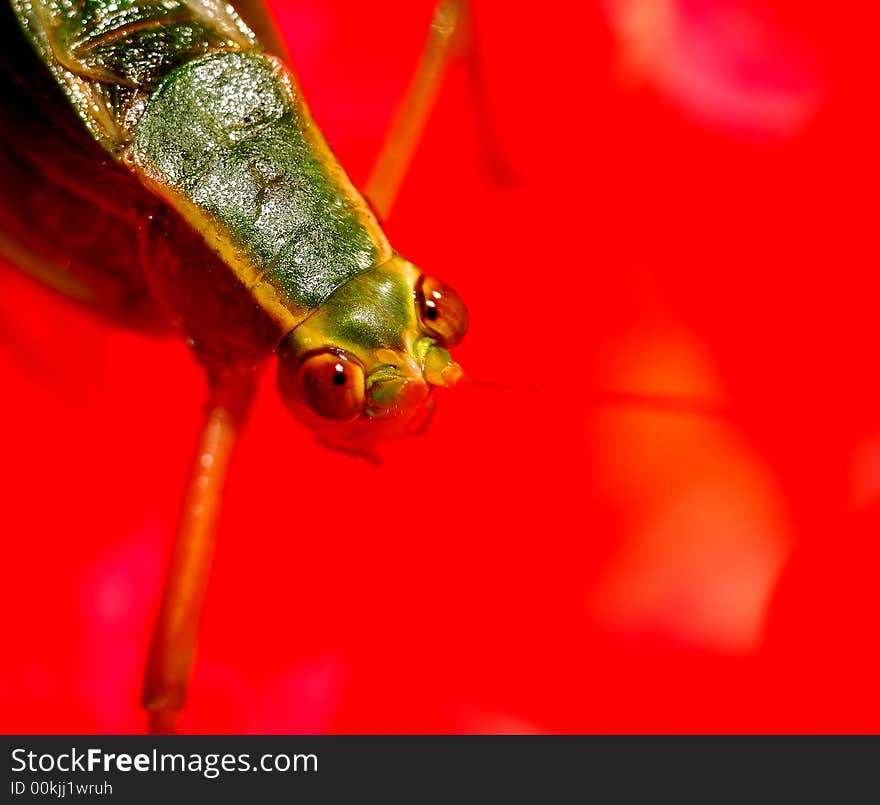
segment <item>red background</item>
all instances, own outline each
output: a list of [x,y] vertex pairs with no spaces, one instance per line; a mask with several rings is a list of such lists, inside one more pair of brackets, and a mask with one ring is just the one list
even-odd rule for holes
[[[283,411],[268,371],[229,480],[190,702],[180,726],[191,732],[658,732],[877,731],[880,726],[877,572],[880,557],[880,391],[877,375],[878,328],[876,13],[868,2],[850,16],[800,2],[649,0],[514,5],[477,0],[475,8],[488,100],[517,181],[498,183],[484,168],[466,74],[459,63],[450,73],[387,230],[399,251],[455,286],[468,301],[473,327],[457,355],[470,374],[521,389],[464,389],[444,394],[428,436],[389,446],[382,469],[322,449]],[[137,701],[149,630],[199,419],[204,384],[183,344],[115,332],[4,268],[0,295],[3,551],[0,597],[4,625],[0,674],[0,730],[12,732],[129,732],[143,728]],[[274,3],[312,112],[355,181],[362,184],[421,45],[431,12],[431,1],[278,0]],[[636,391],[718,403],[723,415],[622,402],[607,390]]]

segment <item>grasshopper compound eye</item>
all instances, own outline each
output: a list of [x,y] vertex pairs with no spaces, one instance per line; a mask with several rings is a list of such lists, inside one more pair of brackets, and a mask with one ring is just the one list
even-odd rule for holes
[[364,372],[359,364],[337,351],[326,351],[307,356],[300,365],[298,372],[299,391],[303,399],[312,411],[324,419],[340,422],[352,420],[362,413],[364,405]]
[[468,315],[466,307],[458,294],[447,285],[431,277],[423,276],[418,283],[416,291],[420,319],[424,327],[447,347],[457,345],[464,337],[468,324]]

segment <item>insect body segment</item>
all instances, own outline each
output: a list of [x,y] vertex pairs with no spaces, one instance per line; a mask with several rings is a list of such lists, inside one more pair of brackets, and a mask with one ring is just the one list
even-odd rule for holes
[[257,39],[230,5],[214,0],[168,0],[158,3],[147,0],[13,0],[12,4],[26,34],[94,138],[112,153],[118,153],[130,138],[150,93],[176,67],[208,53],[255,48]]
[[275,58],[256,53],[223,53],[202,58],[175,70],[152,96],[135,133],[130,159],[145,183],[170,203],[206,240],[280,326],[288,328],[296,324],[347,280],[391,257],[391,249],[375,219],[335,159],[312,119],[289,73]]

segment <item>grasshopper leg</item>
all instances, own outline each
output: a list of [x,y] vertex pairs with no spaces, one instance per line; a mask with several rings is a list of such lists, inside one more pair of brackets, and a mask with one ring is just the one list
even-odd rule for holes
[[175,732],[177,718],[184,705],[193,662],[199,626],[215,544],[215,527],[231,453],[253,396],[255,376],[253,371],[230,373],[214,381],[177,530],[158,615],[154,625],[147,663],[142,703],[149,716],[149,731],[154,734]]
[[507,184],[514,180],[515,173],[504,156],[497,131],[490,114],[481,60],[477,48],[469,0],[440,0],[435,7],[427,40],[416,69],[404,94],[399,102],[392,121],[364,190],[381,220],[386,218],[391,210],[424,129],[441,84],[445,68],[451,59],[459,56],[465,59],[487,169],[492,179],[501,184]]
[[365,187],[365,193],[381,219],[387,217],[393,205],[426,123],[429,114],[440,87],[445,66],[459,48],[463,19],[467,12],[467,0],[440,0],[435,7],[428,37],[417,67],[400,102]]

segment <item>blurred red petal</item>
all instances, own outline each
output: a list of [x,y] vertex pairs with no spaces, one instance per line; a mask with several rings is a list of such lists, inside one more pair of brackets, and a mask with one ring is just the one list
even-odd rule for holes
[[703,123],[734,134],[786,137],[804,128],[822,99],[824,82],[807,45],[783,29],[760,4],[738,0],[607,0],[606,4],[620,43],[623,75],[650,82],[688,115]]

